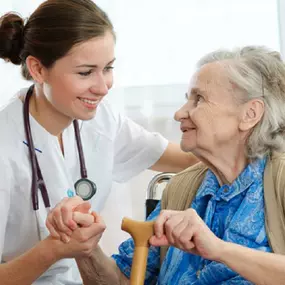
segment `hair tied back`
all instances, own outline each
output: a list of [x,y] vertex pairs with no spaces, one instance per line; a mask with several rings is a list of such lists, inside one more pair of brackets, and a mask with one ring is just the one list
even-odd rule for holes
[[14,13],[7,13],[0,18],[0,58],[4,59],[5,61],[9,61],[16,65],[20,65],[22,61],[21,58],[21,53],[23,46],[23,39],[24,21],[18,14]]

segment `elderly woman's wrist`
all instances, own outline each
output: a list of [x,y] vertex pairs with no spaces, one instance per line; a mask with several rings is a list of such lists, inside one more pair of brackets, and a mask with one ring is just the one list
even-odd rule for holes
[[232,243],[227,242],[222,240],[220,240],[220,243],[217,248],[218,248],[218,253],[217,253],[215,258],[214,259],[215,261],[226,264],[231,250]]

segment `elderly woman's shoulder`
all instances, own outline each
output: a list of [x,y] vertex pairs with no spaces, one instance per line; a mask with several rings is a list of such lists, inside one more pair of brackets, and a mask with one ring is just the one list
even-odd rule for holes
[[281,152],[274,152],[271,156],[271,161],[274,162],[285,163],[285,152],[279,153]]
[[285,182],[285,152],[279,153],[281,152],[274,152],[269,159],[267,164],[271,166],[273,172],[273,176],[279,176],[279,178],[281,173],[282,178],[284,175],[283,181],[284,179],[284,184]]
[[173,176],[167,186],[163,193],[163,196],[161,204],[162,209],[166,209],[179,210],[188,208],[191,202],[195,196],[198,189],[203,180],[208,169],[206,165],[201,162],[196,164]]
[[178,184],[185,182],[185,183],[190,182],[192,184],[197,181],[199,183],[202,181],[208,169],[208,168],[204,163],[200,162],[196,164],[192,166],[191,166],[184,170],[178,173],[172,177],[170,182],[172,185],[175,184],[180,183]]
[[190,174],[201,173],[201,172],[204,173],[207,169],[208,171],[208,166],[206,166],[203,162],[199,162],[195,164],[176,174],[175,177],[179,177],[183,176],[182,177],[186,176]]

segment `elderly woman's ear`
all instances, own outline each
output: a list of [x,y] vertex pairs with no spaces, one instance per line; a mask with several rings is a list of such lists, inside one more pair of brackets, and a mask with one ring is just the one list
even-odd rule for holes
[[263,100],[259,99],[253,99],[249,101],[242,105],[241,116],[240,124],[239,125],[239,129],[242,131],[249,131],[257,125],[262,118],[262,117],[264,113],[264,104]]

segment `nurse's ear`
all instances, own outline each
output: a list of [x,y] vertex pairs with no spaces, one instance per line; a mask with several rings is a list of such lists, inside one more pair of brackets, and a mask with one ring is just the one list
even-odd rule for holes
[[45,81],[46,73],[46,69],[42,64],[37,58],[32,56],[28,56],[26,59],[26,65],[28,69],[30,74],[35,82],[41,84]]

